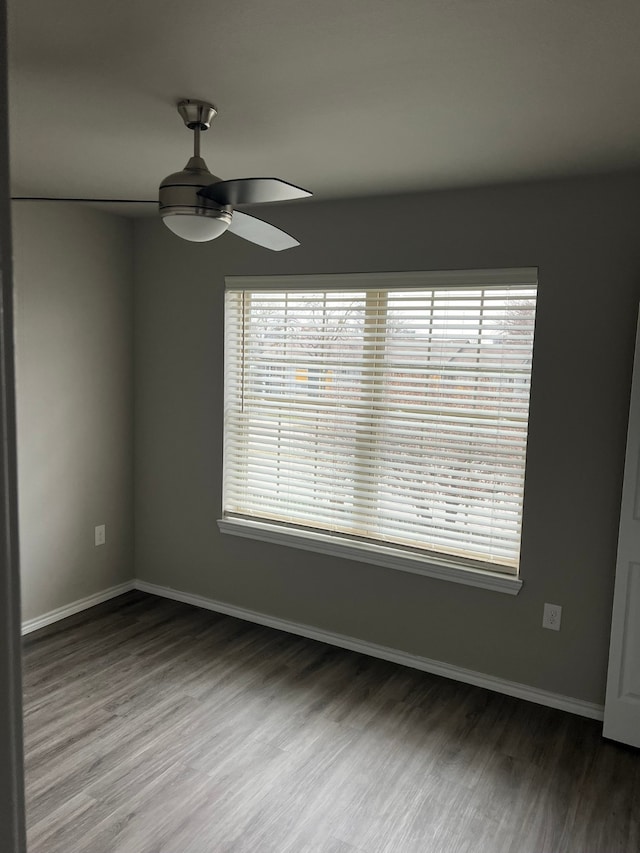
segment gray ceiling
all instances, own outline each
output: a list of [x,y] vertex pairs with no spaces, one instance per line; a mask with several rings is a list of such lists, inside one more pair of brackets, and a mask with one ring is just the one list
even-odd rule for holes
[[640,2],[631,0],[309,0],[10,0],[10,119],[14,194],[155,198],[160,179],[183,166],[190,152],[191,138],[173,105],[184,97],[210,99],[220,114],[203,140],[203,153],[211,171],[223,177],[278,176],[314,190],[318,197],[351,196],[495,182],[640,166]]

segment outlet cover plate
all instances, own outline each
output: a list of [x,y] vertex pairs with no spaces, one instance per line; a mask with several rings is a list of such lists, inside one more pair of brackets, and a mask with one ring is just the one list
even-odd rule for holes
[[102,524],[102,525],[95,526],[95,546],[104,545],[106,541],[106,525]]
[[559,631],[561,626],[562,606],[555,604],[545,603],[544,606],[542,627],[549,629]]

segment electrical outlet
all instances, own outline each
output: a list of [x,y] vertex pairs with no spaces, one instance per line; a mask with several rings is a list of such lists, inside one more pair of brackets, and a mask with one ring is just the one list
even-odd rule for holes
[[560,605],[545,603],[544,606],[542,626],[548,629],[559,631],[561,626],[562,607]]
[[104,545],[106,541],[106,526],[103,524],[95,527],[95,546]]

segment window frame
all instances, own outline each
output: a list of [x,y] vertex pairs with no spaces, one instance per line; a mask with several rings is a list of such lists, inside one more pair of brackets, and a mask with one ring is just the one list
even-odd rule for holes
[[[430,550],[419,552],[389,543],[358,540],[339,533],[305,528],[283,522],[225,512],[218,522],[219,530],[223,533],[330,555],[515,595],[523,587],[520,575],[487,568],[488,563]],[[226,290],[255,292],[260,290],[293,291],[368,290],[385,291],[416,287],[448,289],[494,287],[519,285],[537,288],[539,271],[534,267],[501,269],[429,271],[389,273],[362,273],[335,275],[231,276],[225,278]]]

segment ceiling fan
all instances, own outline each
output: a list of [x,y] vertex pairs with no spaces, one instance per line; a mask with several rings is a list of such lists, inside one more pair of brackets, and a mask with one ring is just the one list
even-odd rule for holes
[[[217,111],[213,104],[198,100],[182,100],[176,107],[185,124],[194,134],[194,152],[183,170],[170,175],[163,180],[159,189],[159,212],[165,225],[176,235],[190,242],[205,242],[215,239],[227,231],[265,248],[278,251],[300,245],[295,238],[272,225],[237,209],[241,206],[292,200],[312,196],[311,192],[276,178],[251,178],[223,180],[211,173],[200,155],[200,133],[209,129]],[[87,202],[156,203],[131,199],[103,199],[16,197],[12,200],[49,200]]]

